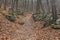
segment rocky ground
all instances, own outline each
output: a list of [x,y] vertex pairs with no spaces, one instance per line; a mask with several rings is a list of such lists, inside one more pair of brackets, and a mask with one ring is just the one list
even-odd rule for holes
[[0,40],[60,40],[60,30],[56,30],[49,27],[41,29],[42,26],[41,21],[37,22],[34,21],[32,17],[32,14],[29,13],[29,14],[26,13],[23,17],[22,15],[17,17],[16,20],[17,18],[16,22],[11,22],[4,17],[4,16],[0,14]]

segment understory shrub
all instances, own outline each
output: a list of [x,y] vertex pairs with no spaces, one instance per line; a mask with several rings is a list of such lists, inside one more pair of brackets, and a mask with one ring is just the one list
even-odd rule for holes
[[8,11],[9,16],[10,15],[14,15],[14,9],[13,11],[11,7]]
[[24,12],[19,9],[15,11],[16,15],[23,15]]

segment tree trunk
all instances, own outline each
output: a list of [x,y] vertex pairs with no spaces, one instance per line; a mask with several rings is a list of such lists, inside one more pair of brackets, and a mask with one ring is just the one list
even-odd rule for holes
[[18,0],[15,0],[16,4],[16,13],[18,13]]
[[49,1],[50,0],[45,0],[47,1],[48,13],[50,13]]
[[12,9],[11,7],[12,11],[12,15],[15,15],[13,14],[14,12],[14,0],[12,0]]
[[4,0],[4,10],[6,10],[6,8],[7,0]]
[[0,9],[2,5],[2,0],[0,0]]
[[57,19],[57,12],[56,7],[55,0],[50,1],[52,2],[52,13],[53,21],[56,21]]
[[29,0],[27,2],[27,11],[29,11]]
[[36,13],[39,12],[40,12],[40,2],[41,1],[37,0],[36,9]]
[[33,11],[33,0],[31,0],[31,11]]

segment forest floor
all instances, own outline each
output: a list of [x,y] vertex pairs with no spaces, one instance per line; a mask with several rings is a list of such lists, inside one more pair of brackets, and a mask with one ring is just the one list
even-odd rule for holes
[[60,40],[60,30],[56,30],[49,27],[41,29],[42,26],[41,21],[39,21],[35,22],[32,17],[32,14],[28,12],[26,12],[23,17],[23,15],[17,17],[16,20],[17,18],[16,22],[11,22],[4,17],[4,16],[0,14],[0,40]]

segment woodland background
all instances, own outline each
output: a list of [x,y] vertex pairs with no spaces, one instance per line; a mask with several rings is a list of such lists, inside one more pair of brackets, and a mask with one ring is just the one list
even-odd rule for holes
[[0,40],[60,40],[60,0],[0,0]]

